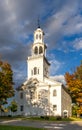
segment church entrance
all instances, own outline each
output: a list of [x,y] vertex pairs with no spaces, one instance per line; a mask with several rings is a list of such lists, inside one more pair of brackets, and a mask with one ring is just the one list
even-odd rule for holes
[[66,118],[68,117],[68,112],[69,111],[65,110],[63,112],[63,117]]

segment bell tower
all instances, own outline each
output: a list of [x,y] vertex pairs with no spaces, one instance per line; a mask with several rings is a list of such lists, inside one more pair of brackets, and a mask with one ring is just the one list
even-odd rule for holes
[[32,55],[39,55],[43,54],[45,56],[46,49],[47,47],[44,43],[44,32],[40,29],[42,28],[37,28],[34,33],[34,42],[32,48]]
[[28,66],[28,79],[31,78],[36,78],[41,81],[43,81],[44,77],[48,77],[49,75],[49,68],[50,64],[47,60],[46,57],[46,51],[47,47],[44,43],[44,33],[42,29],[41,29],[39,25],[38,27],[34,32],[34,41],[32,45],[31,52],[32,52],[30,57],[28,57],[28,62],[27,60]]

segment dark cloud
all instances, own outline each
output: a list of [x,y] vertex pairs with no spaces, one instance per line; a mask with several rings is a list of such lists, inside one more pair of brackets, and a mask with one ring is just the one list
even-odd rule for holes
[[[24,67],[25,68],[27,56],[30,55],[30,46],[33,41],[33,33],[34,31],[37,27],[37,23],[38,15],[40,18],[41,26],[46,34],[45,36],[45,40],[48,44],[49,48],[54,48],[60,46],[60,41],[63,35],[68,34],[67,32],[69,32],[69,34],[72,32],[70,26],[71,25],[73,31],[73,24],[70,24],[70,21],[72,21],[72,16],[76,15],[78,8],[80,13],[82,2],[81,0],[62,0],[64,1],[58,0],[13,0],[0,0],[0,54],[2,57],[2,59],[7,60],[12,66],[14,72],[15,78],[16,83],[21,81],[21,79],[24,79],[26,75],[25,76],[21,76],[25,73]],[[81,17],[78,18],[80,18],[80,22],[82,21]],[[76,26],[77,24],[78,20],[75,24]],[[77,30],[76,28],[75,33]],[[66,21],[66,26],[65,24]],[[80,5],[79,3],[80,1]]]

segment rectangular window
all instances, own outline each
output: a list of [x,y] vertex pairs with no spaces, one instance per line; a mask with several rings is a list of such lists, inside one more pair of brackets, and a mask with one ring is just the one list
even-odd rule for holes
[[37,73],[37,67],[34,67],[34,75],[38,74]]
[[20,111],[23,111],[24,110],[24,106],[22,104],[20,107]]
[[53,111],[56,111],[57,109],[57,105],[53,105]]
[[53,90],[53,96],[57,96],[57,91],[55,90]]

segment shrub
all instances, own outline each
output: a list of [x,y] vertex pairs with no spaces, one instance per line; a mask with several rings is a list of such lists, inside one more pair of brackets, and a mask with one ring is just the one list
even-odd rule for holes
[[60,116],[56,116],[56,120],[62,120],[62,117]]
[[41,116],[40,118],[42,119],[49,120],[49,116]]
[[12,117],[12,115],[8,115],[8,117]]

